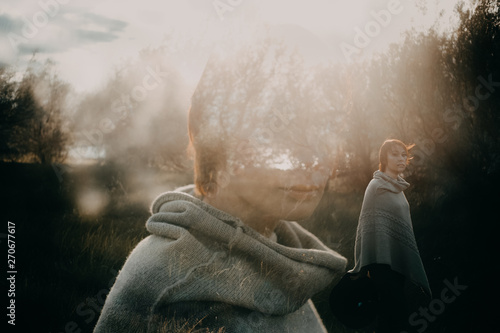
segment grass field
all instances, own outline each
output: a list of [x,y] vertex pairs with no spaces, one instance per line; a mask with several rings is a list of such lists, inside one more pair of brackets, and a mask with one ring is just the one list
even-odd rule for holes
[[[19,164],[0,164],[1,191],[3,235],[8,231],[6,227],[8,220],[16,225],[16,331],[31,332],[91,332],[96,322],[108,291],[128,254],[140,240],[147,235],[144,225],[149,215],[149,204],[157,194],[191,182],[191,173],[167,173],[144,170],[140,172],[97,165],[71,168],[59,178],[51,166]],[[489,326],[482,319],[486,314],[472,311],[488,298],[487,293],[494,290],[487,285],[492,281],[492,276],[480,277],[470,270],[472,261],[481,266],[486,260],[476,256],[481,251],[476,249],[468,256],[462,240],[468,237],[475,243],[475,236],[468,230],[455,230],[453,234],[446,234],[446,222],[434,225],[415,228],[419,245],[423,244],[422,255],[433,289],[439,295],[445,279],[458,278],[469,286],[481,283],[481,287],[471,287],[430,324],[424,332],[478,332]],[[304,226],[315,233],[328,245],[347,257],[352,262],[354,235],[362,197],[360,193],[326,195],[312,219],[303,222]],[[328,289],[313,299],[330,332],[355,332],[345,328],[329,314]],[[429,218],[426,212],[417,210],[412,214],[417,221]],[[2,249],[6,251],[6,238],[1,238]],[[455,244],[456,248],[442,249],[447,244]],[[4,279],[4,290],[9,289]],[[433,217],[437,221],[443,217]]]
[[[51,166],[43,167],[38,165],[4,164],[2,170],[2,220],[5,226],[8,220],[16,224],[16,263],[18,272],[16,284],[17,324],[33,332],[91,332],[96,322],[106,295],[126,257],[139,241],[147,235],[144,225],[149,215],[147,202],[148,198],[140,201],[133,197],[139,194],[141,190],[119,178],[120,174],[104,167],[92,166],[68,169],[60,181]],[[107,204],[98,211],[78,202],[78,192],[91,190],[95,193],[104,193]],[[169,190],[188,181],[190,175],[176,174],[157,181],[158,189]]]

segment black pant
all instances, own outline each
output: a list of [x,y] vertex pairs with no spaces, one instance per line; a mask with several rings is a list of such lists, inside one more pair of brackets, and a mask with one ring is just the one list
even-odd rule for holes
[[365,267],[370,277],[374,282],[379,302],[378,307],[378,332],[385,333],[400,332],[408,329],[408,316],[409,312],[407,306],[404,289],[405,279],[403,275],[392,270],[389,265],[383,264],[372,264]]

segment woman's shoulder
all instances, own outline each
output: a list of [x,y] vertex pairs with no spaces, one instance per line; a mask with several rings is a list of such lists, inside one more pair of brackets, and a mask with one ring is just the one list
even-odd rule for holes
[[378,178],[375,178],[371,179],[367,186],[365,193],[366,194],[374,194],[384,187],[385,181],[382,179]]
[[364,194],[363,202],[363,206],[366,210],[370,207],[378,207],[390,198],[386,197],[392,193],[388,191],[384,180],[380,179],[374,178],[369,183]]
[[207,252],[207,248],[185,229],[179,228],[179,237],[174,238],[170,238],[159,235],[152,234],[141,240],[131,252],[127,259],[126,264],[129,262],[142,266],[147,265],[151,266],[158,265],[173,264],[180,265],[184,263],[189,263],[189,259],[201,257],[204,252]]
[[174,239],[169,239],[155,235],[149,235],[138,243],[128,255],[123,267],[122,270],[131,271],[135,271],[139,269],[144,273],[151,268],[159,264],[165,260],[170,260],[176,256],[166,255],[168,250],[175,241]]
[[151,266],[159,263],[166,264],[180,264],[184,261],[179,258],[182,256],[186,258],[191,257],[196,257],[196,251],[201,251],[200,247],[204,248],[196,238],[192,235],[188,229],[168,223],[163,223],[162,228],[168,230],[162,233],[154,232],[148,228],[150,234],[138,242],[129,254],[125,263],[125,265],[131,264],[132,265],[136,264],[140,266]]

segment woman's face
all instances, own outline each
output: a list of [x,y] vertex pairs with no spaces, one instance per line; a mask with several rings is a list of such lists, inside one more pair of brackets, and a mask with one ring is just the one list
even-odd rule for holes
[[203,119],[196,119],[197,123],[203,123],[202,132],[205,137],[199,141],[208,140],[214,135],[225,149],[226,170],[218,170],[217,191],[204,198],[209,203],[255,226],[258,220],[300,220],[310,216],[320,201],[331,172],[330,154],[336,126],[329,98],[325,98],[321,80],[316,80],[322,72],[317,68],[301,60],[301,55],[293,49],[271,47],[265,42],[236,55],[214,60],[207,66],[192,103],[203,108]]
[[388,151],[386,173],[390,175],[394,178],[397,178],[397,175],[401,174],[405,169],[407,165],[407,153],[405,149],[399,145],[395,145],[392,149]]
[[330,167],[326,167],[321,156],[303,153],[301,163],[286,163],[281,160],[276,165],[263,163],[255,164],[247,164],[230,175],[227,183],[219,184],[224,188],[220,189],[234,196],[234,215],[245,218],[246,217],[269,219],[290,220],[299,220],[309,217],[318,205],[332,171]]

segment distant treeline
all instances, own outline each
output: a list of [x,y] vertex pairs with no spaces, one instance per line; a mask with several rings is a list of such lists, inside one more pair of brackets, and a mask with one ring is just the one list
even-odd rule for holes
[[[392,45],[386,52],[364,61],[331,65],[321,78],[332,112],[342,125],[334,135],[338,138],[337,176],[349,176],[349,182],[340,182],[346,190],[361,191],[370,179],[377,162],[376,149],[385,138],[394,137],[416,144],[412,166],[407,176],[420,186],[418,193],[432,193],[436,199],[454,188],[455,184],[476,177],[494,177],[498,172],[500,160],[499,150],[500,54],[499,30],[500,24],[498,0],[476,1],[472,8],[460,6],[455,9],[461,22],[453,32],[437,33],[438,28],[423,32],[408,31],[404,42]],[[33,58],[21,79],[15,77],[15,68],[0,67],[0,160],[49,164],[66,162],[68,157],[75,159],[95,158],[125,164],[139,164],[179,170],[188,167],[186,116],[193,87],[183,82],[182,77],[169,61],[168,44],[154,49],[143,50],[137,60],[120,65],[111,79],[100,90],[78,94],[55,74],[54,64],[48,62],[42,65]]]

